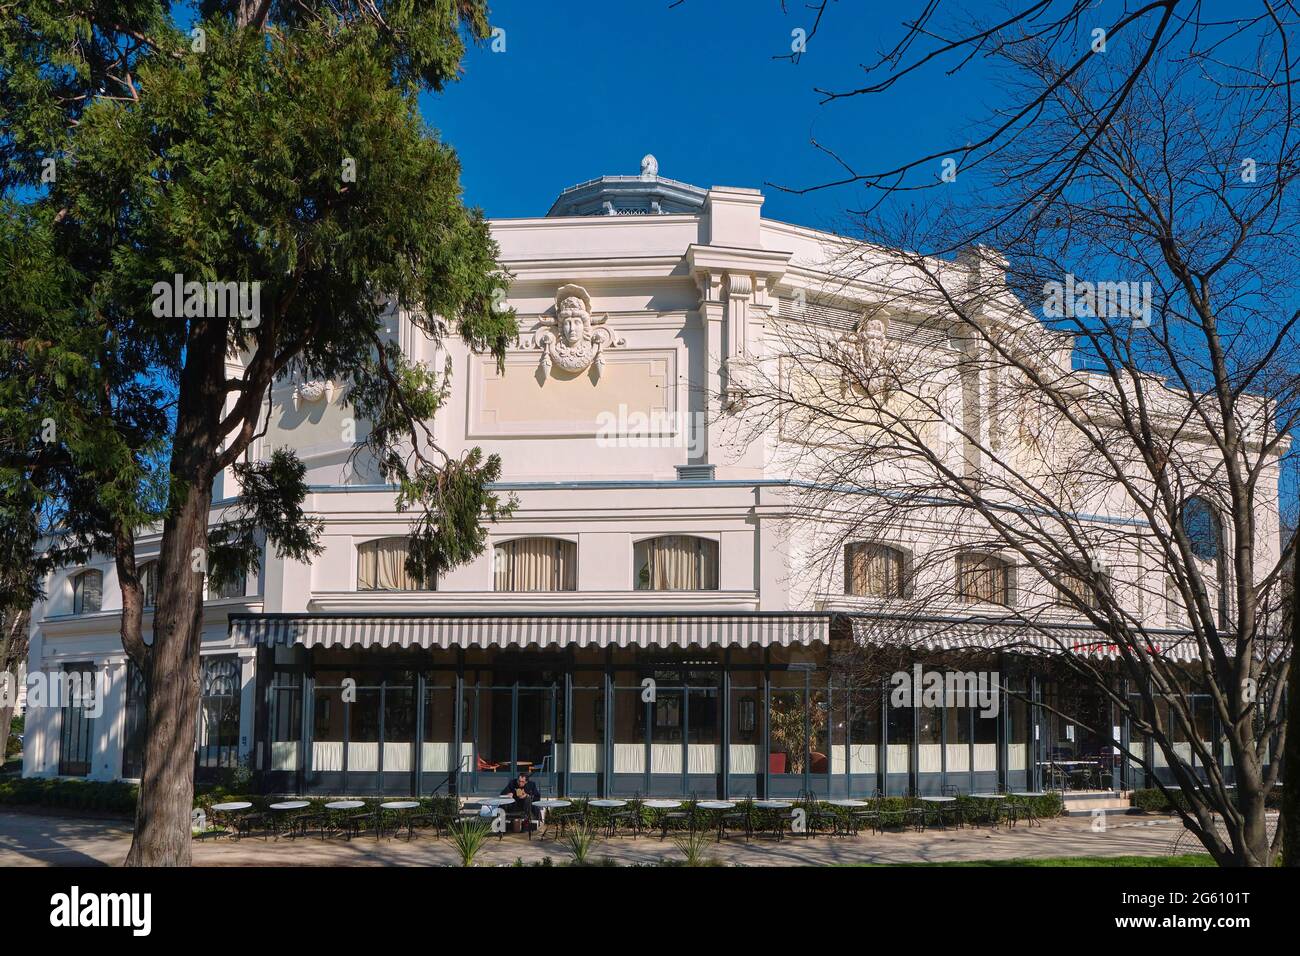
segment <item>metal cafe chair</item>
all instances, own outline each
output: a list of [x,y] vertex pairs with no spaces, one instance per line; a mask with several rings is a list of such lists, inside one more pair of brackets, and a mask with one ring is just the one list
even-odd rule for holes
[[687,829],[692,832],[696,829],[696,825],[698,813],[698,802],[699,798],[697,792],[693,791],[681,809],[660,811],[659,818],[661,833],[660,837],[661,841],[665,838],[670,827],[685,822]]
[[901,811],[901,817],[904,827],[910,826],[919,831],[924,831],[926,820],[926,807],[919,799],[919,795],[915,789],[910,789],[907,798],[907,806]]
[[883,799],[879,789],[874,789],[869,800],[869,806],[850,808],[848,812],[848,821],[850,833],[855,836],[859,834],[864,824],[877,833],[883,833]]
[[754,829],[754,815],[755,809],[752,797],[745,797],[737,802],[733,810],[721,812],[719,828],[720,837],[729,832],[743,832],[746,842],[750,842]]
[[810,838],[819,832],[827,832],[833,835],[839,834],[842,829],[837,815],[828,808],[822,805],[818,799],[814,790],[801,791],[796,805],[804,809],[806,816],[806,824],[805,837]]
[[637,791],[624,808],[613,808],[608,812],[609,830],[610,837],[615,836],[620,826],[626,826],[631,832],[634,839],[639,836],[644,826],[643,811],[643,796]]
[[547,815],[547,823],[548,829],[553,826],[557,828],[555,839],[562,838],[568,826],[581,826],[586,822],[587,812],[587,802],[590,798],[589,794],[573,797],[571,807],[553,809]]
[[[965,822],[962,804],[957,799],[950,803],[939,804],[938,813],[940,825],[943,829],[947,829],[949,821],[953,822],[957,828],[962,828]],[[941,792],[943,796],[956,798],[960,796],[959,788],[952,785],[944,785]]]

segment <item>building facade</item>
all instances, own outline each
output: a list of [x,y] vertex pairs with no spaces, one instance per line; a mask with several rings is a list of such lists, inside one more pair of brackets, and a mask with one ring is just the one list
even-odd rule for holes
[[[322,553],[310,562],[282,559],[269,548],[258,575],[207,598],[202,648],[202,709],[194,751],[199,779],[246,768],[267,793],[368,794],[495,793],[515,769],[529,769],[550,792],[569,794],[832,795],[1042,788],[1050,755],[1086,755],[1096,770],[1083,784],[1118,789],[1142,782],[1126,760],[1037,703],[1079,693],[1056,676],[1048,658],[990,650],[965,668],[997,676],[994,705],[891,706],[889,685],[863,683],[835,666],[836,652],[869,638],[873,621],[886,617],[907,550],[869,541],[843,558],[837,577],[808,582],[790,529],[792,482],[767,439],[742,443],[717,413],[749,362],[762,355],[768,329],[793,315],[834,328],[855,328],[854,287],[837,284],[826,263],[836,236],[762,218],[763,195],[753,189],[695,187],[661,177],[651,156],[639,175],[602,177],[564,191],[545,217],[493,221],[521,331],[502,368],[450,337],[436,343],[395,311],[388,329],[409,355],[451,375],[451,399],[433,424],[437,439],[452,455],[476,445],[503,458],[502,492],[518,499],[512,518],[492,526],[488,552],[432,582],[411,580],[402,560],[409,519],[353,452],[359,428],[344,402],[346,383],[287,381],[273,387],[260,454],[291,445],[308,466],[308,511],[323,521]],[[24,774],[109,780],[139,776],[143,689],[117,638],[120,601],[111,559],[54,574],[32,616],[30,671],[103,675],[100,705],[31,707],[27,724]],[[942,334],[900,321],[888,334],[938,352],[948,347]],[[976,612],[957,600],[913,626],[946,629]],[[228,473],[215,491],[214,520],[239,491]],[[157,558],[158,535],[139,536],[139,562]],[[1166,609],[1144,609],[1158,631]]]

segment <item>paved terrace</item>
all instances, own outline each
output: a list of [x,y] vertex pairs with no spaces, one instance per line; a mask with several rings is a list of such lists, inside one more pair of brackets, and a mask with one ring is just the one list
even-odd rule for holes
[[[711,852],[722,863],[746,866],[940,862],[1076,856],[1104,857],[1146,854],[1158,866],[1162,856],[1198,851],[1199,845],[1174,817],[1112,816],[1105,832],[1093,832],[1089,817],[1058,818],[1033,828],[1022,825],[1009,829],[972,828],[868,835],[852,838],[828,837],[744,840],[729,837]],[[414,839],[362,836],[350,841],[335,836],[324,842],[316,837],[277,840],[254,837],[239,841],[207,838],[195,844],[194,863],[205,866],[351,866],[456,865],[459,859],[449,841],[423,832]],[[0,810],[0,866],[110,866],[122,863],[130,844],[130,824],[117,819],[95,819]],[[549,855],[559,864],[570,858],[563,844],[518,833],[490,840],[477,862],[479,866],[539,861]],[[670,839],[662,842],[656,837],[602,839],[593,855],[611,857],[627,865],[681,857]]]

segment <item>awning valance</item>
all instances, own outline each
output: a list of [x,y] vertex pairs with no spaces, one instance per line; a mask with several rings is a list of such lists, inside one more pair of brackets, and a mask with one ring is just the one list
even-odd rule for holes
[[[969,618],[853,616],[854,639],[864,643],[912,648],[928,651],[977,651],[1040,654],[1075,654],[1092,658],[1119,659],[1120,652],[1113,639],[1093,626]],[[1160,629],[1148,632],[1149,652],[1169,660],[1188,662],[1199,659],[1198,645],[1188,632]]]
[[829,639],[831,614],[773,614],[751,613],[730,615],[372,615],[230,615],[230,630],[235,639],[266,646],[301,644],[308,647],[424,647],[428,648],[507,647],[691,647],[733,646],[740,647],[826,643]]

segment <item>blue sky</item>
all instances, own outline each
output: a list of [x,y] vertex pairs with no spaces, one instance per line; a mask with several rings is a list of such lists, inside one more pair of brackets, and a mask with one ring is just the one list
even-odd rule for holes
[[[505,30],[505,52],[480,47],[468,54],[463,81],[423,100],[424,116],[461,154],[467,200],[493,217],[542,215],[563,188],[604,174],[636,174],[642,154],[655,153],[663,176],[702,186],[723,185],[763,188],[767,217],[831,229],[860,198],[856,190],[843,188],[804,196],[787,195],[764,183],[806,187],[837,176],[838,167],[809,143],[813,136],[864,166],[876,167],[965,141],[966,122],[982,114],[988,102],[952,98],[954,84],[942,84],[935,73],[921,75],[882,96],[860,97],[820,107],[815,87],[847,88],[861,83],[860,63],[870,61],[901,35],[901,21],[921,7],[919,3],[834,3],[799,64],[772,58],[790,52],[793,29],[812,30],[813,15],[795,0],[784,15],[778,0],[688,0],[674,8],[668,0],[569,0],[553,4],[500,0],[492,6],[492,22]],[[979,91],[980,63],[963,70],[961,88]]]

